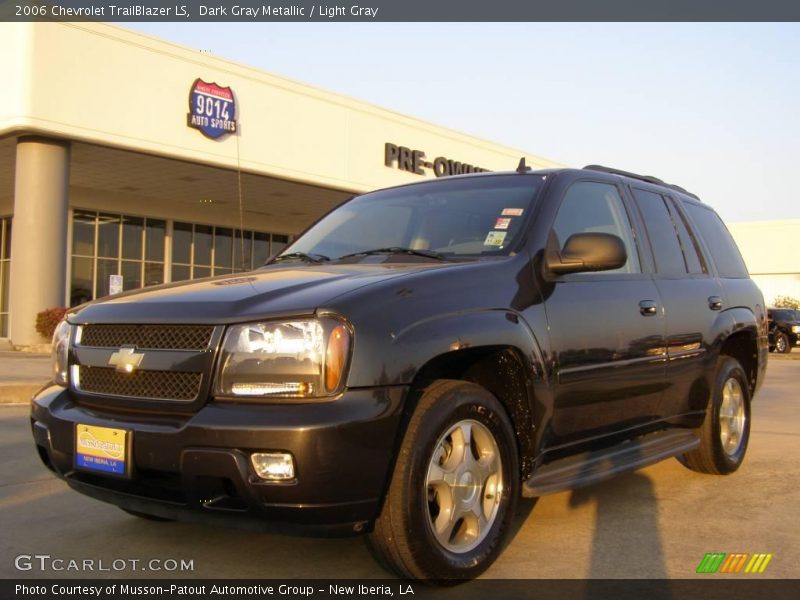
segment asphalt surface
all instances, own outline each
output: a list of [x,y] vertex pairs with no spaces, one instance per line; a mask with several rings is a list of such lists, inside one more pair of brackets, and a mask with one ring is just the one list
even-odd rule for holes
[[49,354],[30,353],[10,351],[0,351],[0,404],[26,402],[51,378],[51,360]]
[[[796,390],[800,380],[800,361],[771,358],[766,381],[753,406],[753,426],[747,460],[738,473],[725,477],[702,475],[690,472],[673,459],[595,486],[521,503],[513,539],[485,578],[692,578],[705,552],[772,553],[774,557],[763,574],[749,577],[800,578],[800,528],[797,524],[797,508],[800,502],[800,403]],[[30,437],[27,406],[0,405],[0,511],[2,538],[0,577],[147,577],[294,578],[299,577],[384,578],[388,575],[374,562],[360,538],[328,539],[297,538],[178,523],[152,523],[127,515],[118,509],[72,492],[40,465]],[[53,559],[103,560],[107,569],[114,559],[125,559],[122,571],[41,570],[36,562],[28,572],[15,569],[15,557],[21,555],[48,555]],[[152,559],[192,560],[193,571],[143,571],[141,565]],[[135,569],[130,566],[132,558],[140,560]]]

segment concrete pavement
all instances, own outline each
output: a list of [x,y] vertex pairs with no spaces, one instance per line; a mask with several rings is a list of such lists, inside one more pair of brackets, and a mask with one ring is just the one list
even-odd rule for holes
[[49,354],[38,354],[10,351],[0,351],[0,404],[17,403],[27,403],[33,394],[50,379],[51,360]]
[[[795,524],[800,497],[800,414],[796,389],[800,380],[800,361],[771,358],[766,381],[753,406],[753,428],[746,462],[738,472],[726,477],[693,474],[673,459],[592,487],[521,502],[513,538],[498,561],[485,573],[487,578],[692,578],[705,552],[774,554],[766,572],[749,578],[800,578],[800,528]],[[0,577],[146,577],[293,578],[297,577],[386,578],[359,538],[337,539],[296,538],[180,523],[154,523],[132,517],[113,507],[75,493],[40,465],[30,437],[27,406],[0,406],[0,442],[5,460],[0,465],[0,512],[4,521]],[[13,559],[22,554],[45,554],[64,559],[171,559],[193,561],[193,572],[154,572],[131,568],[107,572],[16,570]]]

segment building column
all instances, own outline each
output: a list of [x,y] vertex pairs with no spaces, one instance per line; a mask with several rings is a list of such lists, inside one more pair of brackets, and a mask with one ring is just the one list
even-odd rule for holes
[[9,338],[14,345],[27,346],[49,342],[41,337],[35,330],[36,315],[42,310],[65,305],[67,237],[70,162],[70,146],[68,142],[30,136],[19,138],[16,149],[13,229],[11,242]]

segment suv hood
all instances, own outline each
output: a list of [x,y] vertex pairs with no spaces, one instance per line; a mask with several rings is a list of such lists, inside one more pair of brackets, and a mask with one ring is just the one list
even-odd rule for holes
[[257,271],[164,285],[129,292],[97,300],[77,309],[69,319],[72,323],[225,323],[269,316],[309,315],[336,297],[379,282],[433,269],[453,268],[465,263],[425,262],[400,263],[308,265],[302,264],[268,266]]

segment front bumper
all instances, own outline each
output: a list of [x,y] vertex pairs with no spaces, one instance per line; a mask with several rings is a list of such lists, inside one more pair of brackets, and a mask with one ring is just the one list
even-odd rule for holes
[[[36,445],[44,464],[77,491],[127,509],[179,520],[214,522],[253,529],[315,534],[342,534],[362,532],[377,516],[384,489],[390,472],[406,387],[391,387],[349,390],[338,400],[312,404],[238,404],[209,402],[193,415],[182,417],[102,411],[76,404],[68,391],[56,385],[42,390],[32,401],[31,424]],[[131,478],[121,479],[74,468],[75,427],[77,423],[126,429],[132,432]],[[288,482],[266,482],[255,477],[248,456],[255,451],[279,451],[293,454],[296,478]]]

